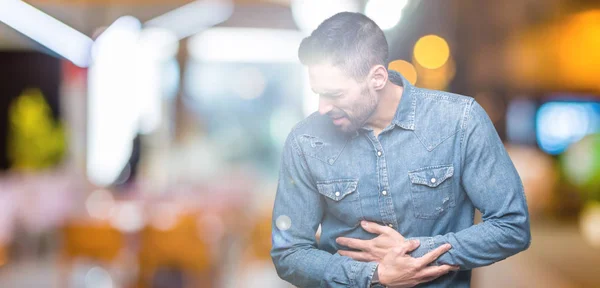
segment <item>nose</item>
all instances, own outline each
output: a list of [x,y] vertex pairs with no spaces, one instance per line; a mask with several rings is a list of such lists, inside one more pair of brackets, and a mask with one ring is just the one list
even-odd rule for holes
[[318,110],[321,115],[325,115],[330,112],[333,108],[333,105],[323,97],[319,97],[319,106]]

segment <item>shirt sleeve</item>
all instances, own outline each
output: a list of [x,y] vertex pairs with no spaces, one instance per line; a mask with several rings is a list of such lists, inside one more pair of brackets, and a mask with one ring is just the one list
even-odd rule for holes
[[528,248],[531,241],[529,215],[521,180],[498,135],[489,117],[484,109],[473,99],[467,112],[468,118],[462,134],[461,145],[462,169],[461,184],[470,199],[477,209],[481,211],[483,222],[458,232],[430,237],[423,237],[411,238],[420,240],[421,244],[412,254],[413,257],[419,257],[436,248],[446,243],[450,243],[453,248],[438,258],[435,264],[439,265],[443,264],[458,265],[464,270],[485,266],[504,259]]
[[368,287],[378,263],[372,262],[360,262],[338,254],[334,254],[318,249],[315,235],[318,227],[323,218],[326,208],[324,200],[318,191],[308,169],[308,165],[292,131],[286,141],[282,158],[277,190],[273,213],[272,230],[272,244],[271,255],[278,274],[281,278],[298,287]]

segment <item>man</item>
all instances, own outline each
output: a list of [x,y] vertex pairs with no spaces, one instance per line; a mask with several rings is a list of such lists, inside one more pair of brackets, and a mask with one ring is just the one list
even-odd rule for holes
[[[372,20],[361,14],[344,12],[327,19],[299,46],[299,59],[308,67],[311,88],[320,96],[319,111],[294,126],[285,143],[273,216],[273,245],[271,254],[279,276],[298,287],[410,287],[423,283],[423,287],[469,287],[471,269],[491,264],[526,249],[530,243],[529,218],[521,180],[487,114],[473,98],[444,92],[415,88],[396,72],[387,70],[388,46],[384,34]],[[484,222],[473,226],[475,207],[482,212]],[[322,230],[318,243],[314,235],[320,224]]]

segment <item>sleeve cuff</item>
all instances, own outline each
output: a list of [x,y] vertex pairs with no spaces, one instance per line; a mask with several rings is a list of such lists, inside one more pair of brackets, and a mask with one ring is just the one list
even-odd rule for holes
[[[435,241],[433,237],[417,237],[413,238],[405,239],[407,240],[419,240],[420,244],[418,248],[411,252],[410,255],[415,258],[418,258],[423,256],[437,247]],[[436,262],[432,262],[437,264],[437,260]]]
[[[358,284],[357,288],[358,287],[371,287],[371,281],[373,277],[375,271],[378,266],[378,262],[370,262],[366,263],[362,262],[357,262],[357,265],[360,271],[359,271],[355,274],[357,278],[355,279],[354,283]],[[360,285],[362,284],[366,284],[366,286]]]

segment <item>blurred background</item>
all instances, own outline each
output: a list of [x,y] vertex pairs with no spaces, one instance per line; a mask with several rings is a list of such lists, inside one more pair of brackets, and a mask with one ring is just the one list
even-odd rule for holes
[[487,110],[523,181],[532,219],[533,245],[525,252],[489,267],[474,270],[473,287],[600,287],[600,31],[600,2],[593,0],[521,0],[499,1],[457,0],[98,0],[0,0],[0,287],[290,287],[276,276],[269,254],[272,209],[282,145],[291,127],[316,109],[319,98],[310,91],[306,72],[297,59],[297,46],[322,20],[340,11],[364,12],[384,28],[390,45],[391,66],[418,86],[471,95]]

